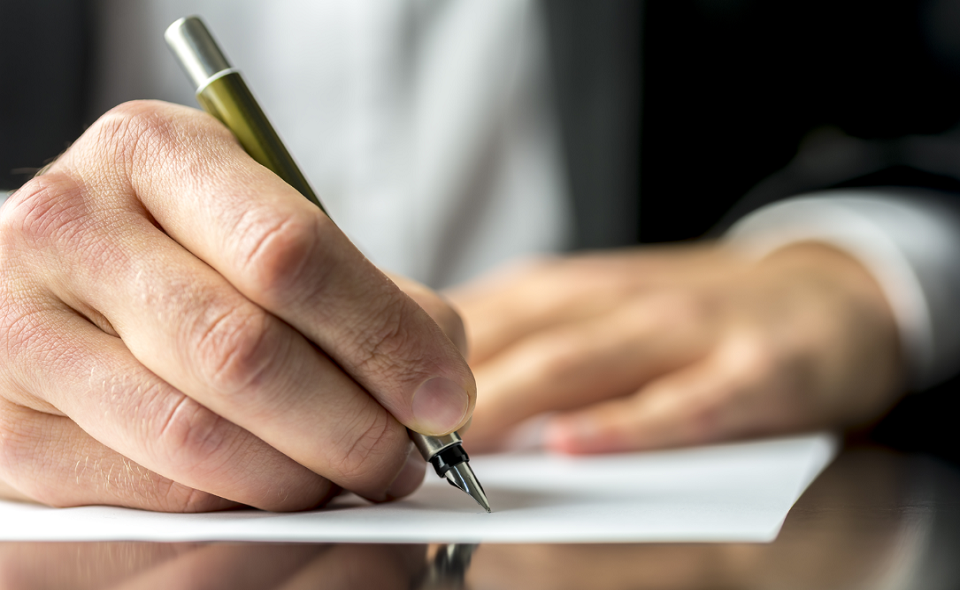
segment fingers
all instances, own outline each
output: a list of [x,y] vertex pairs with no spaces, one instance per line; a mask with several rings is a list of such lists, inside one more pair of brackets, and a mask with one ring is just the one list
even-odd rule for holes
[[619,452],[690,445],[707,442],[716,438],[722,417],[716,414],[724,410],[712,396],[717,387],[710,368],[700,366],[669,377],[632,396],[608,401],[555,418],[547,425],[544,437],[547,448],[568,453],[598,453]]
[[471,284],[459,287],[446,293],[454,305],[463,315],[469,335],[471,364],[478,367],[496,354],[530,334],[549,329],[559,324],[584,320],[595,316],[621,294],[619,289],[604,289],[606,273],[587,264],[579,264],[577,259],[556,260],[542,259],[521,263]]
[[530,334],[564,323],[577,322],[604,314],[608,310],[654,289],[675,289],[711,283],[719,279],[730,280],[743,273],[746,267],[743,261],[721,248],[693,245],[636,248],[584,254],[569,257],[526,261],[447,292],[448,297],[464,317],[471,347],[470,361],[475,367]]
[[[289,468],[288,457],[375,501],[412,492],[423,467],[395,415],[420,432],[443,433],[465,423],[476,392],[471,375],[456,347],[422,309],[366,261],[332,224],[295,192],[249,159],[220,125],[196,111],[152,103],[121,107],[92,127],[48,173],[23,187],[3,210],[4,246],[29,267],[19,274],[47,288],[107,334],[117,334],[135,358],[120,362],[150,369],[146,386],[169,391],[157,398],[181,400],[172,419],[190,432],[207,422],[217,437],[228,424],[236,440],[251,438],[279,450],[274,472]],[[51,403],[105,442],[113,417],[92,414],[91,400],[65,396],[58,383],[37,393],[37,403]],[[287,474],[275,483],[299,482],[283,501],[265,499],[252,490],[230,490],[219,482],[187,480],[241,502],[282,510],[316,495],[315,485],[305,497],[303,477]],[[154,440],[135,457],[167,476],[184,475],[150,453],[179,454]],[[127,392],[120,414],[134,412],[140,402]],[[127,351],[110,340],[105,349],[119,358]],[[128,449],[134,442],[110,439],[110,447]]]
[[[57,464],[57,476],[68,474],[80,464],[101,461],[91,477],[123,471],[136,482],[143,472],[153,472],[167,479],[150,485],[173,492],[168,505],[151,499],[151,509],[168,510],[206,509],[223,505],[191,492],[196,490],[237,502],[271,510],[298,510],[320,505],[336,491],[327,480],[303,467],[237,425],[221,417],[169,385],[138,363],[119,339],[105,334],[68,310],[35,314],[31,320],[4,323],[4,336],[16,335],[10,326],[35,336],[17,338],[17,355],[3,359],[18,367],[15,386],[51,404],[70,419],[20,411],[13,404],[4,414],[3,438],[6,473],[0,479],[34,499],[50,504],[79,503],[134,505],[139,502],[138,489],[96,487],[99,481],[51,480],[44,465]],[[178,499],[188,504],[181,507],[175,503]],[[70,492],[66,497],[48,495]],[[187,494],[176,490],[191,489]],[[151,475],[142,481],[152,482]]]
[[263,167],[257,166],[212,118],[193,110],[156,103],[133,103],[120,108],[104,118],[54,167],[87,178],[104,177],[100,168],[71,155],[84,149],[84,142],[108,136],[122,138],[114,143],[127,148],[111,156],[121,161],[126,174],[104,176],[110,190],[135,194],[164,231],[219,273],[245,297],[280,318],[313,341],[404,425],[428,434],[444,434],[465,424],[475,399],[475,387],[469,369],[454,346],[430,318],[354,248],[334,224],[304,198]]
[[1,480],[0,481],[0,499],[18,502],[34,502],[34,500],[25,494]]
[[655,380],[633,395],[608,401],[554,418],[546,428],[545,443],[549,448],[568,453],[602,453],[697,445],[763,434],[799,430],[810,426],[807,421],[808,412],[804,411],[806,387],[791,387],[790,377],[758,340],[748,337],[734,337],[727,340],[708,358]]
[[568,411],[554,420],[547,432],[550,446],[566,452],[605,452],[696,444],[741,437],[861,423],[872,418],[891,403],[899,370],[888,308],[870,276],[852,259],[828,248],[800,244],[771,255],[760,264],[751,264],[720,248],[630,256],[600,256],[549,262],[493,284],[451,294],[467,321],[478,382],[484,393],[476,409],[471,448],[490,448],[505,428],[540,412]]
[[27,500],[60,507],[100,504],[107,504],[149,510],[172,512],[190,512],[218,510],[234,507],[236,503],[181,485],[150,471],[104,446],[85,433],[68,418],[40,413],[0,399],[0,479],[8,483],[0,489],[0,496],[14,500]]
[[176,244],[140,216],[130,215],[118,228],[105,232],[98,225],[88,230],[86,238],[97,242],[112,263],[97,265],[90,250],[56,252],[40,247],[38,251],[48,253],[40,266],[58,271],[53,273],[54,294],[74,308],[99,310],[136,358],[153,373],[206,408],[250,432],[305,467],[371,499],[382,499],[391,480],[402,468],[410,443],[404,428],[339,367],[291,327],[246,299],[219,275]]
[[695,300],[672,294],[642,298],[599,317],[538,332],[499,354],[477,368],[476,377],[484,394],[479,400],[469,436],[471,448],[493,448],[504,431],[526,419],[543,412],[571,410],[628,394],[649,381],[701,358],[712,344],[713,324]]

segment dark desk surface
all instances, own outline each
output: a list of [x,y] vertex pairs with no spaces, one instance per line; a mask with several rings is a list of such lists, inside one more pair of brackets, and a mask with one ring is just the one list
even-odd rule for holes
[[846,449],[808,490],[789,513],[779,538],[771,544],[505,545],[460,546],[191,543],[0,543],[0,590],[118,588],[231,589],[395,588],[548,589],[872,589],[960,589],[960,468],[917,455],[903,455],[880,449]]

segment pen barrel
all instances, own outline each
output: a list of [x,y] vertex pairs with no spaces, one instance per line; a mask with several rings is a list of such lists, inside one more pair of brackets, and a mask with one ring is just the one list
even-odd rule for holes
[[246,152],[258,162],[276,174],[310,201],[325,211],[322,205],[267,118],[239,73],[235,71],[229,71],[208,81],[196,94],[197,99],[205,110],[220,120],[237,138]]

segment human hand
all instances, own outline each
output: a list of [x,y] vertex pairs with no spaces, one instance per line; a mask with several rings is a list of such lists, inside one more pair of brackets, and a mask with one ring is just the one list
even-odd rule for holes
[[472,450],[493,450],[503,443],[504,433],[531,417],[550,412],[542,437],[548,448],[571,453],[611,452],[697,444],[757,435],[860,424],[876,418],[894,402],[901,385],[901,367],[895,322],[882,292],[860,264],[836,250],[812,243],[787,247],[758,262],[750,262],[717,245],[624,250],[540,261],[447,293],[464,318],[471,352],[469,359],[482,393],[467,440]]
[[[428,434],[444,434],[462,427],[470,417],[476,390],[470,371],[456,346],[424,310],[362,256],[330,220],[289,186],[248,157],[225,127],[200,111],[154,102],[124,104],[101,118],[47,172],[22,186],[0,210],[0,496],[60,506],[106,504],[167,511],[203,511],[243,504],[274,511],[315,508],[337,493],[339,485],[376,502],[406,495],[419,486],[425,469],[403,426]],[[427,291],[414,293],[454,338],[463,338],[458,318]]]

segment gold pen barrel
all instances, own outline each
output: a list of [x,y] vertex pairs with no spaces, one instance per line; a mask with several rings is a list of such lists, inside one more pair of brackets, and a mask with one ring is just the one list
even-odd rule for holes
[[252,95],[239,73],[232,71],[209,82],[197,92],[197,98],[205,110],[215,116],[232,131],[248,154],[261,164],[272,171],[323,210],[323,206],[281,141]]
[[237,70],[233,69],[200,19],[196,17],[188,17],[175,21],[164,34],[168,44],[197,88],[196,96],[204,110],[218,118],[237,138],[246,152],[258,162],[276,174],[322,210],[323,206],[289,153]]

